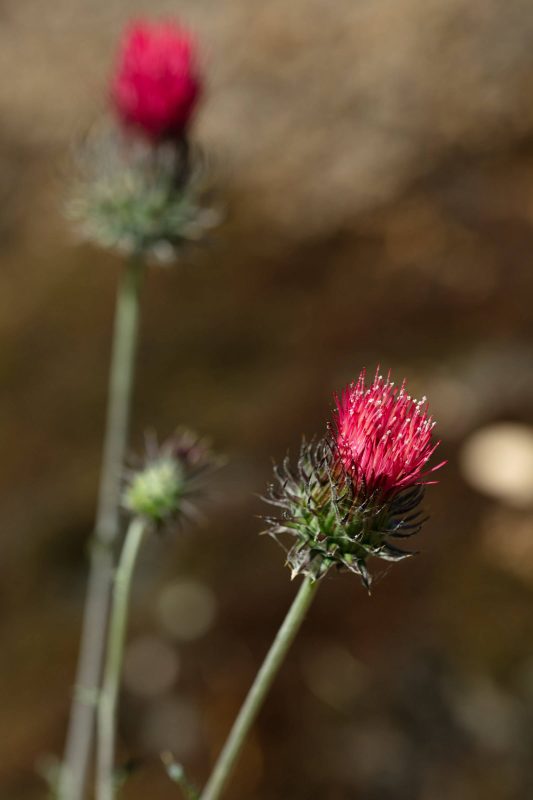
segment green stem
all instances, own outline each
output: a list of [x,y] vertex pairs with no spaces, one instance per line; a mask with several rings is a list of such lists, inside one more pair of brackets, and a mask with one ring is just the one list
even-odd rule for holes
[[107,424],[95,530],[95,538],[103,544],[109,546],[116,540],[119,527],[119,517],[121,482],[128,437],[136,351],[138,338],[139,316],[139,296],[144,262],[139,258],[134,256],[125,272],[118,296],[111,369],[110,374],[110,388],[107,411]]
[[129,598],[135,565],[145,530],[145,522],[139,518],[134,518],[129,527],[117,568],[112,599],[106,655],[102,685],[98,704],[97,727],[97,757],[96,796],[97,800],[113,800],[115,793],[115,763],[116,714],[128,617]]
[[201,795],[201,800],[219,800],[241,751],[247,736],[258,714],[277,673],[301,625],[318,586],[318,582],[306,576],[260,669],[241,709],[204,790]]
[[124,271],[117,298],[109,386],[106,427],[97,514],[90,557],[90,567],[77,670],[59,789],[59,800],[83,800],[85,795],[94,734],[95,704],[100,682],[114,563],[114,544],[120,529],[120,484],[127,443],[139,322],[139,298],[143,269],[143,262],[138,257],[132,259]]

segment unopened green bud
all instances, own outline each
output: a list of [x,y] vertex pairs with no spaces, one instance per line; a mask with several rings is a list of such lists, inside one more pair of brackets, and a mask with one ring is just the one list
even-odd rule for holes
[[149,464],[141,471],[134,475],[124,494],[124,507],[134,514],[145,517],[156,523],[161,523],[179,512],[184,486],[184,472],[180,463],[170,457],[164,457]]
[[214,457],[207,443],[188,430],[182,428],[159,446],[155,438],[147,438],[147,446],[144,465],[128,472],[125,477],[125,486],[122,499],[122,505],[130,514],[142,517],[154,526],[160,528],[187,519],[194,519],[198,517],[195,500],[203,491],[203,479],[220,461]]

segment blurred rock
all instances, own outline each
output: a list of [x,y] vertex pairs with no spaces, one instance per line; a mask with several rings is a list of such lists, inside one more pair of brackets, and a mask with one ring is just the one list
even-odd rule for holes
[[533,427],[517,424],[503,422],[482,428],[469,436],[462,447],[461,458],[461,465],[464,476],[475,488],[511,506],[524,508],[533,507]]

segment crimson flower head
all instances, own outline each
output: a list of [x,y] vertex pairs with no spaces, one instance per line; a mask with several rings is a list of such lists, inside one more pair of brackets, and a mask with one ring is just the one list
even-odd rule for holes
[[366,386],[366,375],[363,370],[357,381],[350,384],[336,401],[333,423],[324,438],[313,444],[303,442],[296,466],[292,467],[288,458],[275,471],[277,483],[270,486],[266,501],[282,511],[278,517],[267,517],[268,531],[276,540],[288,533],[295,540],[287,551],[287,561],[294,574],[303,573],[317,580],[333,566],[349,570],[360,576],[365,586],[370,588],[371,576],[366,563],[372,557],[390,561],[399,561],[413,554],[396,545],[396,540],[402,540],[418,532],[424,521],[420,506],[430,474],[443,465],[429,467],[428,462],[438,445],[431,439],[434,423],[427,410],[426,399],[417,402],[407,393],[405,382],[398,387],[387,376],[386,380],[377,372],[371,386]]
[[409,487],[427,483],[426,476],[443,465],[440,464],[428,470],[425,466],[439,444],[432,441],[432,431],[435,424],[428,412],[425,397],[418,401],[407,394],[405,380],[399,388],[390,380],[390,375],[385,379],[377,372],[370,386],[366,387],[366,373],[363,369],[357,381],[350,384],[336,401],[337,406],[334,421],[337,448],[341,463],[349,475],[358,493],[389,498]]
[[194,42],[186,30],[172,22],[149,23],[142,21],[130,26],[125,34],[111,88],[113,102],[119,118],[125,126],[136,128],[149,140],[155,143],[182,137],[190,120],[201,93],[202,83],[198,72]]

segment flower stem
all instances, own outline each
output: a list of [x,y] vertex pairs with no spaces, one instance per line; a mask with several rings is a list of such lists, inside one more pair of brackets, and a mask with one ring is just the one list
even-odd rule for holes
[[267,694],[292,643],[301,625],[318,586],[318,581],[306,576],[260,669],[241,709],[204,790],[201,795],[201,800],[219,800],[241,751],[247,736],[259,712]]
[[97,726],[97,757],[96,796],[97,800],[113,800],[115,793],[114,763],[116,730],[116,713],[128,616],[129,597],[135,565],[145,530],[145,523],[141,518],[135,517],[130,524],[119,561],[114,581],[105,664],[101,690],[98,703]]
[[95,705],[100,682],[114,563],[114,543],[119,533],[120,521],[120,482],[127,443],[139,320],[139,296],[144,262],[135,256],[126,267],[118,292],[110,373],[106,428],[97,513],[90,556],[90,569],[77,670],[59,789],[59,800],[84,800],[94,733]]
[[116,539],[118,534],[121,479],[128,436],[139,320],[139,296],[144,262],[138,257],[133,257],[124,274],[118,297],[110,378],[110,388],[107,412],[107,422],[95,533],[95,538],[104,545],[111,545]]

